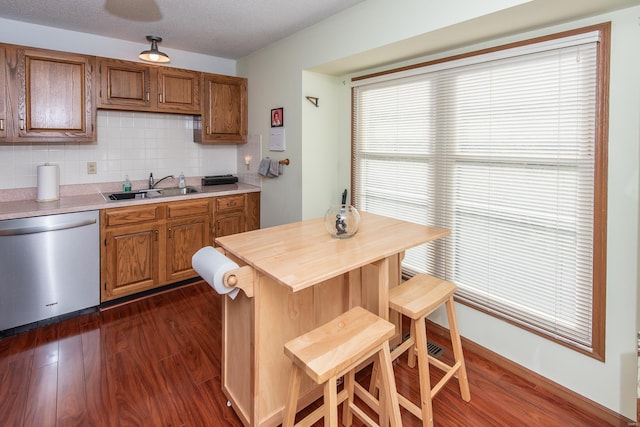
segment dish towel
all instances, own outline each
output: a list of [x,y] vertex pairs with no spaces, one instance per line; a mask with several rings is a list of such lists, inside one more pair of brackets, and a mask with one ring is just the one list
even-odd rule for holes
[[270,163],[268,172],[267,176],[271,177],[275,177],[279,176],[280,172],[280,164],[278,160],[270,160]]
[[258,172],[259,174],[266,177],[270,167],[270,160],[266,158],[261,160],[259,165]]
[[278,160],[268,159],[270,158],[261,159],[258,170],[258,173],[263,176],[273,178],[278,177],[283,172],[282,166]]

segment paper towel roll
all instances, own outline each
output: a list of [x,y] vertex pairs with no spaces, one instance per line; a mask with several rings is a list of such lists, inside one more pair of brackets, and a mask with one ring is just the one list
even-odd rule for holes
[[44,163],[46,164],[37,166],[37,195],[36,200],[39,202],[43,202],[57,200],[59,199],[59,169],[57,164]]
[[240,288],[226,286],[223,282],[224,274],[229,271],[239,268],[237,264],[211,246],[207,246],[197,251],[192,258],[192,265],[195,271],[215,290],[220,294],[228,294],[231,299],[235,299],[240,289]]

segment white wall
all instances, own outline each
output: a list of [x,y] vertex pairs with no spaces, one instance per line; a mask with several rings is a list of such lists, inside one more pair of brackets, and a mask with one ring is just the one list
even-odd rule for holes
[[[463,35],[468,21],[473,21],[476,30],[483,17],[513,5],[503,17],[515,18],[504,25],[521,22],[523,30],[510,33],[515,36],[467,47],[462,51],[611,20],[613,24],[611,65],[609,175],[606,361],[602,363],[465,307],[458,306],[461,331],[464,336],[630,419],[636,419],[636,342],[635,338],[638,271],[638,185],[640,112],[638,103],[640,91],[640,60],[637,52],[640,30],[637,24],[640,11],[638,7],[527,33],[523,29],[535,28],[536,19],[559,22],[548,14],[551,9],[530,7],[535,1],[520,9],[517,2],[482,2],[459,0],[447,2],[437,10],[425,2],[409,0],[368,0],[315,26],[238,61],[238,73],[249,78],[249,132],[264,133],[268,131],[268,112],[276,106],[285,106],[287,138],[287,156],[292,159],[289,176],[280,178],[263,187],[262,224],[268,226],[321,215],[343,189],[350,162],[348,147],[350,143],[349,88],[340,84],[344,77],[321,76],[308,70],[328,69],[322,65],[340,62],[343,70],[350,56],[362,56],[390,44],[401,45],[404,40],[453,26]],[[320,97],[320,106],[317,110],[304,99],[305,94]],[[380,66],[397,62],[399,57],[377,57]],[[429,45],[425,46],[422,60],[426,59]]]
[[[145,179],[151,171],[158,178],[170,174],[178,175],[182,170],[186,176],[196,176],[237,172],[237,145],[205,145],[193,143],[192,116],[151,113],[140,113],[109,111],[99,111],[97,115],[97,142],[84,144],[73,143],[57,144],[25,144],[21,143],[0,145],[0,189],[36,187],[36,166],[45,162],[60,164],[61,185],[121,181],[127,173],[131,180]],[[148,49],[148,43],[136,43],[8,20],[0,18],[0,43],[6,43],[86,54],[140,62],[137,57],[140,51]],[[236,75],[236,63],[232,60],[163,48],[172,60],[169,66],[219,74]],[[97,161],[98,174],[88,175],[86,166],[87,161]]]
[[[495,0],[491,2],[479,2],[472,0],[451,0],[434,10],[430,3],[419,0],[406,0],[390,2],[383,0],[367,0],[324,21],[238,61],[238,74],[249,78],[249,132],[264,135],[262,155],[278,157],[285,156],[292,160],[285,175],[276,179],[263,181],[261,224],[265,227],[323,215],[327,207],[336,201],[335,194],[340,194],[345,188],[344,177],[350,173],[339,172],[341,181],[336,183],[337,188],[327,189],[324,170],[308,163],[317,161],[312,154],[305,154],[309,147],[318,147],[334,140],[338,127],[343,136],[339,142],[327,145],[323,158],[342,158],[339,149],[349,144],[349,139],[344,139],[344,132],[349,123],[349,107],[332,110],[333,118],[327,121],[326,113],[314,113],[317,118],[305,123],[303,136],[302,112],[309,112],[305,95],[318,96],[322,106],[341,105],[338,100],[332,100],[329,92],[340,90],[337,84],[331,91],[326,79],[305,75],[303,83],[303,72],[321,64],[367,51],[378,46],[395,42],[527,2],[527,0]],[[268,151],[269,110],[276,107],[284,107],[287,150],[284,154]],[[312,134],[308,128],[315,119],[320,123]],[[303,180],[305,184],[304,193],[313,195],[302,201]],[[348,85],[341,88],[348,91]]]
[[[349,84],[343,79],[329,75],[305,71],[303,75],[303,87],[312,89],[304,93],[302,103],[302,141],[311,141],[302,145],[302,160],[303,168],[301,193],[302,199],[302,219],[317,217],[325,212],[331,204],[340,203],[342,193],[346,187],[350,192],[350,177],[349,173],[350,149],[349,141],[345,141],[341,134],[344,129],[349,126],[350,110]],[[305,96],[318,97],[318,108],[308,101]],[[315,136],[321,134],[321,139]]]

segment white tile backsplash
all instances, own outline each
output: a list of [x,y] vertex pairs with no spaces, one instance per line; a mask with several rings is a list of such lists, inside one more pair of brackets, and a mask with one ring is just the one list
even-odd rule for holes
[[[187,177],[230,173],[238,174],[242,182],[260,185],[259,180],[255,183],[243,180],[242,176],[252,180],[254,162],[249,172],[244,164],[244,152],[251,153],[255,163],[260,157],[260,139],[255,137],[246,144],[215,145],[197,144],[193,142],[193,118],[187,115],[109,111],[100,110],[97,114],[97,143],[25,144],[0,145],[0,189],[35,187],[37,183],[37,166],[46,162],[59,164],[60,170],[60,185],[67,185],[122,181],[127,174],[131,180],[146,180],[151,171],[156,179],[169,175],[178,176],[182,171]],[[87,174],[87,162],[97,162],[97,173],[93,175]]]

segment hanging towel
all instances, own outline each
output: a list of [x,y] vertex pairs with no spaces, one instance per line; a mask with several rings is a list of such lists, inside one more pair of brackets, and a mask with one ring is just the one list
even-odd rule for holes
[[261,160],[259,165],[258,172],[261,175],[266,177],[268,174],[270,166],[270,160],[267,158]]
[[270,160],[267,176],[272,177],[278,177],[280,173],[279,169],[280,165],[278,160]]

